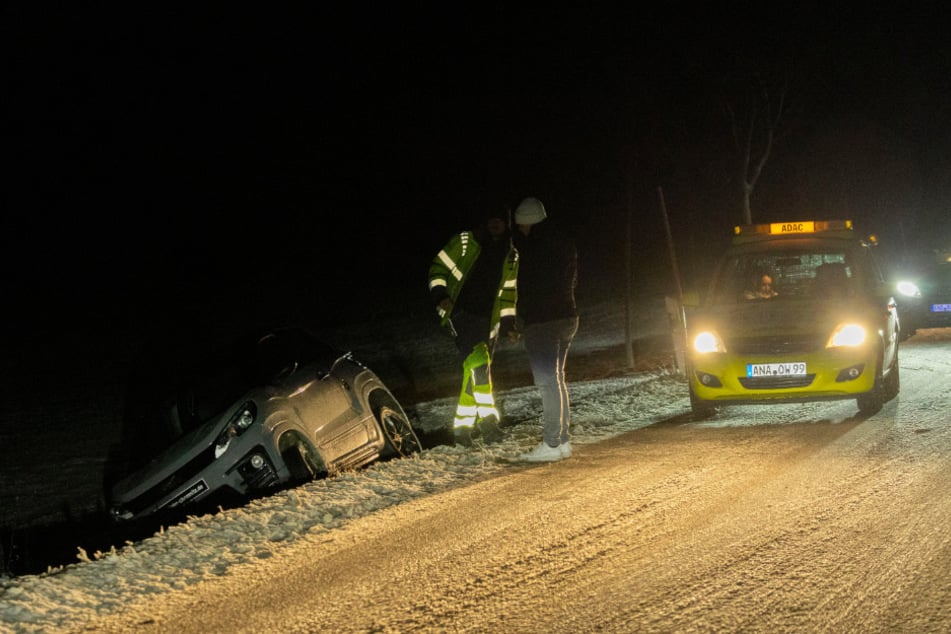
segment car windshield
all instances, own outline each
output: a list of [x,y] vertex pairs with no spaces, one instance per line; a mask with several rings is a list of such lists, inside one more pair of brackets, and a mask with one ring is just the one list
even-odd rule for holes
[[173,438],[218,415],[249,390],[272,383],[292,374],[300,366],[313,363],[327,372],[342,353],[301,330],[288,328],[271,331],[264,335],[254,333],[237,338],[227,345],[210,350],[196,349],[176,350],[176,354],[161,354],[148,358],[138,374],[132,375],[125,405],[127,425],[171,429]]
[[[301,365],[318,362],[327,372],[341,353],[323,342],[298,329],[288,329],[271,331],[263,336],[239,339],[231,345],[221,349],[196,364],[187,375],[185,390],[190,400],[187,411],[197,422],[203,422],[219,413],[252,387],[270,384],[292,374]],[[179,402],[180,416],[184,410]]]
[[932,269],[926,273],[925,278],[928,284],[935,288],[940,288],[944,289],[951,288],[951,263],[942,263]]
[[711,302],[716,305],[734,304],[759,300],[782,301],[792,299],[834,299],[847,297],[854,292],[855,278],[854,266],[849,253],[844,250],[827,251],[805,250],[775,250],[743,253],[730,256],[722,263],[712,289]]

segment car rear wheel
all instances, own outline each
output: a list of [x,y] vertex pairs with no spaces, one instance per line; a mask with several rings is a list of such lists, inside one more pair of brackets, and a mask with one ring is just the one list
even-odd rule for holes
[[387,405],[383,405],[375,409],[375,417],[382,431],[386,446],[385,453],[388,457],[405,457],[421,451],[421,444],[408,419],[403,413]]

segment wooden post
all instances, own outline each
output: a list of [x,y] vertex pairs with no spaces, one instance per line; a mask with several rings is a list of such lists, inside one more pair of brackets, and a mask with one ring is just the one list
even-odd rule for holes
[[659,202],[663,218],[676,289],[676,298],[665,297],[665,304],[671,329],[674,357],[677,372],[682,375],[686,374],[685,356],[686,340],[686,328],[683,304],[683,293],[680,275],[662,187],[657,187]]
[[635,366],[633,351],[632,314],[633,300],[632,296],[633,274],[632,252],[633,246],[633,183],[632,166],[628,164],[627,175],[627,213],[626,224],[625,257],[626,284],[625,291],[625,345],[628,368],[633,370]]

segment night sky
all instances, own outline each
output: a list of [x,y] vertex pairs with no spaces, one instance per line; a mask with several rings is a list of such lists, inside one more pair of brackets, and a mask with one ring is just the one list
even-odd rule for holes
[[163,6],[7,3],[2,28],[9,69],[4,85],[7,168],[3,219],[5,313],[24,327],[41,322],[66,328],[120,313],[126,322],[158,308],[172,315],[198,297],[219,296],[229,306],[268,298],[267,289],[301,288],[327,304],[364,302],[377,287],[398,285],[424,292],[427,262],[452,232],[476,222],[483,207],[539,196],[553,219],[575,233],[586,278],[619,279],[629,209],[636,220],[635,265],[650,270],[666,253],[657,193],[661,187],[686,274],[703,271],[704,256],[740,219],[735,187],[736,158],[723,103],[741,104],[754,73],[774,88],[786,81],[788,110],[753,198],[754,220],[848,216],[902,248],[948,234],[951,187],[951,51],[937,15],[886,9],[856,11],[727,9],[637,8],[621,14],[591,8],[522,10],[505,3],[436,3],[424,10],[391,5],[297,10],[223,3]]

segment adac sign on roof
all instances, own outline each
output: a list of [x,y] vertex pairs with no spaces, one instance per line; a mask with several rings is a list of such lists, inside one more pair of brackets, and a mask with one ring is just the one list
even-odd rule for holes
[[783,236],[839,232],[846,232],[850,235],[853,228],[852,220],[838,220],[818,221],[810,220],[808,221],[798,221],[744,225],[738,225],[734,227],[734,240],[744,241],[744,239],[760,239]]

